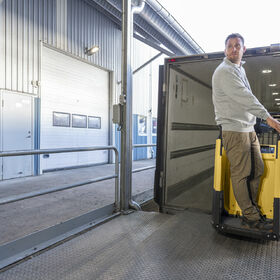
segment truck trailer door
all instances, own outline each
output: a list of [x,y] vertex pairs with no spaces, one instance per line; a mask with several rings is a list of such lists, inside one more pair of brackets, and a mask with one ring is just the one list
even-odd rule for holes
[[207,211],[211,211],[212,192],[214,168],[214,155],[215,141],[219,134],[219,128],[215,125],[214,111],[212,101],[211,77],[201,77],[201,79],[189,74],[189,67],[198,69],[204,66],[199,62],[183,65],[180,58],[165,60],[165,66],[160,68],[159,87],[158,129],[157,156],[157,163],[155,181],[155,199],[162,209],[169,208],[198,208]]

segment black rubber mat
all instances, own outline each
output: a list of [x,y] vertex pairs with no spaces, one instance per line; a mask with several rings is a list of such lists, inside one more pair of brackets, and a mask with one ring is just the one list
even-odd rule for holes
[[170,215],[148,212],[136,212],[127,216],[121,216],[53,249],[49,250],[0,274],[0,280],[32,280],[43,280],[106,279],[183,279],[266,279],[280,279],[280,268],[279,261],[280,253],[279,242],[269,241],[264,242],[242,238],[222,235],[218,233],[212,228],[209,215],[190,211],[185,211],[175,215]]

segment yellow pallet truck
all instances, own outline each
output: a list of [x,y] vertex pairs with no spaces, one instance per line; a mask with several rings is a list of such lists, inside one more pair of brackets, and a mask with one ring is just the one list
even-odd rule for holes
[[279,240],[279,234],[280,230],[279,225],[280,203],[280,156],[279,158],[280,142],[278,138],[276,145],[261,145],[262,156],[264,163],[264,173],[261,180],[259,191],[258,205],[259,205],[263,214],[269,219],[273,219],[273,230],[267,231],[262,231],[255,229],[247,229],[242,226],[242,220],[237,217],[242,215],[242,212],[237,203],[234,196],[230,176],[229,162],[222,144],[221,138],[216,140],[215,157],[214,182],[212,216],[212,224],[217,230],[223,233],[227,233],[260,239]]

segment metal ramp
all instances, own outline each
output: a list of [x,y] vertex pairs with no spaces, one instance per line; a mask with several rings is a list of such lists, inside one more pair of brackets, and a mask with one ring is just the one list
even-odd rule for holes
[[260,241],[218,234],[211,226],[211,216],[204,213],[195,212],[190,210],[185,210],[174,215],[170,215],[151,212],[135,212],[126,216],[120,216],[73,239],[0,273],[0,280],[36,280],[41,280],[108,279],[194,279],[280,279],[280,270],[279,263],[280,251],[279,242],[267,241]]

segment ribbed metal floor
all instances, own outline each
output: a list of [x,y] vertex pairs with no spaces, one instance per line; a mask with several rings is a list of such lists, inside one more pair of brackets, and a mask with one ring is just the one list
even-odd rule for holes
[[0,280],[36,280],[46,280],[117,279],[173,279],[252,279],[280,279],[280,265],[279,261],[280,251],[279,242],[262,242],[226,236],[217,233],[210,224],[210,215],[189,211],[185,211],[176,215],[170,215],[147,212],[138,212],[125,216],[121,216],[40,255],[18,265],[0,274]]

